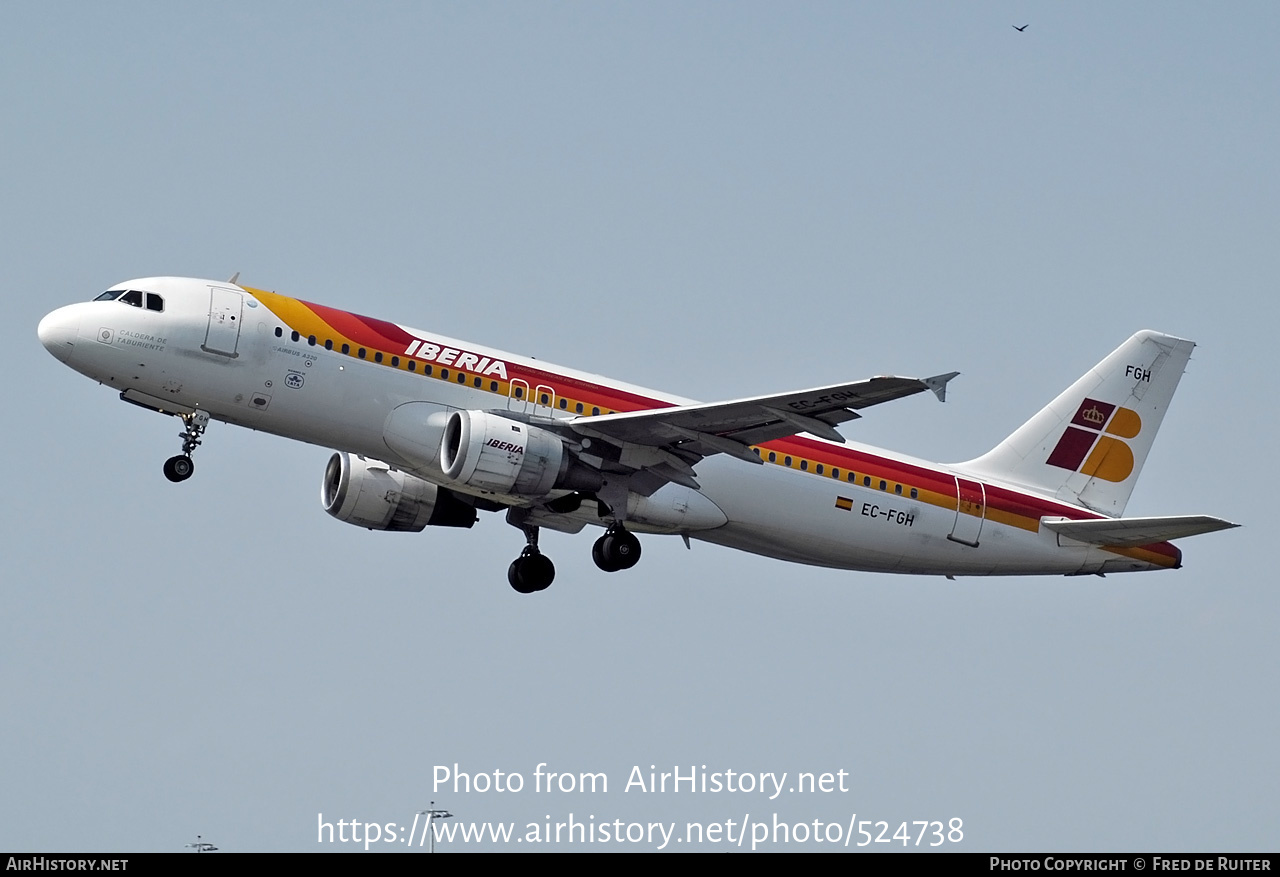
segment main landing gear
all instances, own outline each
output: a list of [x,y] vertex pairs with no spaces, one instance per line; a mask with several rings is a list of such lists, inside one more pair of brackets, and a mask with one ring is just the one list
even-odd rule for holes
[[209,420],[209,414],[201,409],[188,414],[180,415],[184,425],[184,431],[178,435],[183,440],[182,453],[166,460],[163,467],[164,477],[175,483],[187,480],[194,472],[194,464],[190,454],[201,444],[201,437],[207,427]]
[[620,524],[615,523],[608,528],[605,534],[594,543],[592,550],[592,559],[602,571],[613,572],[631,568],[640,560],[641,548],[639,540]]
[[538,546],[538,527],[525,524],[513,508],[508,516],[508,521],[520,527],[525,534],[528,543],[519,557],[510,564],[508,571],[508,580],[513,589],[522,594],[528,594],[547,589],[554,579],[555,571],[552,561],[540,552]]
[[555,569],[551,560],[539,552],[535,546],[527,546],[518,558],[511,563],[508,570],[508,579],[513,589],[522,594],[528,594],[547,589],[554,579]]
[[[520,528],[526,536],[527,544],[520,556],[511,563],[508,570],[508,580],[513,589],[523,594],[545,590],[554,581],[555,571],[552,561],[541,553],[538,546],[539,528],[527,523],[528,510],[512,508],[508,511],[507,522]],[[613,523],[593,545],[592,557],[598,567],[608,573],[631,568],[638,562],[641,552],[639,540],[619,523]]]

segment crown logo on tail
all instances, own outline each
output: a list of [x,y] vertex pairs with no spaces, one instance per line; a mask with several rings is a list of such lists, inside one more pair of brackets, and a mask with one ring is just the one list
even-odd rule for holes
[[[1129,477],[1134,468],[1134,457],[1128,444],[1122,440],[1136,437],[1142,423],[1135,411],[1108,403],[1086,398],[1045,462],[1049,465],[1101,478],[1108,481],[1119,482]],[[1114,415],[1114,422],[1104,431],[1115,434],[1118,438],[1102,434],[1104,427]]]

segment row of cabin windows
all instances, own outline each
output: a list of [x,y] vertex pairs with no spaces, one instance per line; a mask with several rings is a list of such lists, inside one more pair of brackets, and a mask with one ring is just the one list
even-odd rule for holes
[[[512,389],[514,398],[523,400],[525,391],[524,387],[516,386]],[[539,404],[551,405],[551,398],[549,393],[539,393]],[[568,410],[569,399],[561,396],[558,400],[558,408]],[[455,378],[459,384],[467,384],[467,374],[458,371]],[[475,375],[472,380],[474,388],[483,388],[483,378]],[[384,353],[375,350],[373,360],[378,363],[384,363]],[[813,471],[820,476],[826,474],[824,464],[818,463]],[[857,477],[855,472],[847,470],[846,481],[856,483]],[[367,350],[361,346],[356,353],[358,358],[367,360]],[[872,486],[872,476],[864,475],[861,483],[868,488]],[[490,380],[489,385],[490,392],[499,392],[499,382]],[[575,413],[585,414],[585,405],[578,401],[575,405]],[[829,477],[839,480],[840,469],[832,466]],[[392,356],[389,361],[392,367],[400,367],[400,356]],[[440,368],[440,379],[448,380],[450,375],[448,368]],[[416,371],[417,361],[409,358],[407,365],[408,371]],[[800,471],[809,471],[809,461],[802,459],[799,465]],[[350,344],[343,343],[340,348],[341,354],[350,355]],[[424,375],[433,376],[433,365],[424,364]],[[894,494],[903,495],[903,484],[894,483]],[[301,339],[300,333],[295,330],[291,332],[291,340],[298,343]],[[768,462],[777,463],[777,452],[768,452]],[[885,480],[879,480],[878,489],[886,492],[889,486]],[[334,350],[334,344],[331,339],[326,339],[323,346],[328,350]],[[783,465],[791,467],[794,459],[788,455],[783,458]],[[306,339],[309,345],[314,346],[318,343],[316,336],[311,335]],[[599,416],[602,410],[597,406],[592,406],[591,416]],[[909,494],[912,499],[918,498],[918,490],[912,487]],[[276,337],[283,337],[283,329],[279,326],[275,330]],[[755,448],[756,455],[760,455],[760,448]]]
[[[512,389],[514,398],[523,400],[525,391],[524,387],[516,386]],[[551,405],[551,398],[549,393],[539,393],[539,404]],[[558,400],[558,408],[568,410],[569,399],[561,396]],[[467,374],[458,371],[455,378],[459,384],[467,384]],[[474,388],[483,388],[484,381],[479,375],[472,378]],[[857,483],[856,472],[846,471],[846,480],[851,483]],[[824,464],[818,463],[813,471],[820,476],[826,474]],[[831,467],[830,477],[838,480],[841,473],[839,467]],[[358,358],[367,360],[367,350],[361,346],[356,353]],[[384,353],[375,351],[373,359],[378,363],[384,363]],[[490,392],[499,392],[499,382],[490,380],[489,385]],[[578,401],[575,405],[575,413],[585,414],[585,405]],[[440,379],[448,380],[450,375],[448,368],[440,368]],[[409,358],[407,365],[408,371],[416,371],[417,361]],[[862,479],[863,486],[872,487],[872,477],[865,474]],[[390,360],[391,367],[400,367],[400,356],[392,356]],[[799,464],[800,471],[809,471],[809,461],[802,459]],[[340,353],[350,356],[350,344],[342,343]],[[424,375],[433,376],[433,365],[424,364]],[[894,483],[894,494],[903,495],[903,484]],[[888,491],[888,482],[879,479],[878,490]],[[777,463],[777,452],[768,452],[768,462]],[[306,342],[313,347],[317,344],[317,336],[309,335]],[[295,330],[291,332],[291,340],[298,343],[302,336]],[[794,459],[788,455],[783,458],[783,465],[791,467]],[[334,344],[330,338],[323,343],[326,350],[334,350]],[[597,406],[592,406],[591,416],[599,416],[602,410]],[[912,487],[909,494],[912,499],[918,498],[918,490]],[[283,329],[277,326],[275,333],[277,337],[283,337]],[[760,448],[755,448],[757,456],[761,453]]]
[[[465,384],[469,381],[465,372],[455,372],[457,384]],[[484,388],[484,379],[480,376],[474,376],[471,380],[474,388]],[[514,390],[514,398],[523,400],[525,392],[524,387],[516,386]],[[417,372],[417,360],[411,358],[406,361],[407,370]],[[489,380],[489,392],[499,392],[500,386],[499,381]],[[356,356],[361,359],[368,359],[368,353],[366,348],[361,347],[356,350]],[[385,360],[383,352],[374,351],[373,361],[382,364]],[[542,393],[539,398],[540,405],[550,405],[550,394]],[[391,356],[389,362],[392,367],[399,368],[401,363],[400,356]],[[423,373],[428,376],[434,376],[434,366],[424,363]],[[568,410],[569,400],[561,396],[557,403],[562,410]],[[344,342],[338,350],[345,355],[351,355],[351,346]],[[442,367],[439,371],[439,377],[444,380],[449,380],[450,370]],[[294,343],[302,340],[300,333],[294,329],[289,336]],[[585,405],[578,401],[575,405],[576,414],[585,414]],[[331,351],[335,349],[334,342],[330,339],[326,339],[323,345],[325,349]],[[310,335],[306,339],[309,346],[316,346],[318,342],[316,336]],[[594,405],[591,409],[591,416],[600,416],[601,409]],[[276,327],[275,336],[281,339],[284,335],[283,327]]]
[[[858,483],[858,477],[855,472],[846,470],[845,475],[845,480],[850,483]],[[813,468],[814,474],[821,476],[827,474],[827,470],[824,464],[819,463]],[[837,467],[831,467],[829,471],[829,477],[839,480],[841,476],[841,470]],[[862,475],[861,484],[866,487],[873,487],[873,478],[869,475]],[[801,459],[798,464],[801,471],[810,471],[810,464],[808,460]],[[793,458],[789,455],[782,457],[782,465],[790,468],[793,464]],[[898,495],[903,495],[903,484],[894,482],[893,492]],[[778,456],[776,452],[769,451],[767,458],[768,462],[773,463],[778,462]],[[888,481],[881,479],[878,483],[878,489],[882,491],[888,491]],[[918,499],[918,488],[911,488],[909,492],[910,499]],[[760,449],[756,447],[755,451],[757,455],[761,454]]]

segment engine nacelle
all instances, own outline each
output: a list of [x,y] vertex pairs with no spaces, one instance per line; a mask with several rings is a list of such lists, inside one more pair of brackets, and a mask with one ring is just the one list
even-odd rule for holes
[[565,482],[571,461],[560,438],[546,430],[483,411],[452,411],[446,424],[439,457],[440,465],[446,477],[462,486],[497,493],[535,496],[543,495]]
[[475,509],[447,490],[410,474],[396,470],[385,463],[344,453],[335,453],[328,462],[322,486],[322,504],[326,512],[344,522],[376,530],[419,532],[428,525],[471,528],[477,518]]

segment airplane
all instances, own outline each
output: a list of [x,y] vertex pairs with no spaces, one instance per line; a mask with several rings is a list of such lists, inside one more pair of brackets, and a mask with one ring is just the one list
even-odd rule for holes
[[861,417],[862,410],[929,390],[942,402],[955,372],[923,378],[889,376],[707,404],[240,284],[238,273],[228,282],[159,276],[119,283],[92,300],[55,309],[39,322],[38,338],[53,357],[139,406],[181,418],[181,452],[164,462],[163,473],[173,483],[192,477],[194,452],[215,420],[335,449],[322,476],[323,509],[340,521],[374,530],[419,532],[428,527],[472,527],[482,512],[501,512],[525,536],[525,547],[508,568],[508,583],[521,594],[545,590],[555,577],[554,563],[538,549],[541,527],[576,534],[589,525],[605,528],[591,549],[594,563],[607,573],[630,569],[641,557],[638,533],[678,535],[787,561],[839,569],[948,576],[1058,574],[1079,575],[1179,568],[1182,556],[1172,539],[1238,526],[1212,516],[1122,517],[1133,487],[1195,344],[1147,329],[1136,333],[987,454],[960,464],[937,464],[847,441],[835,426]]

